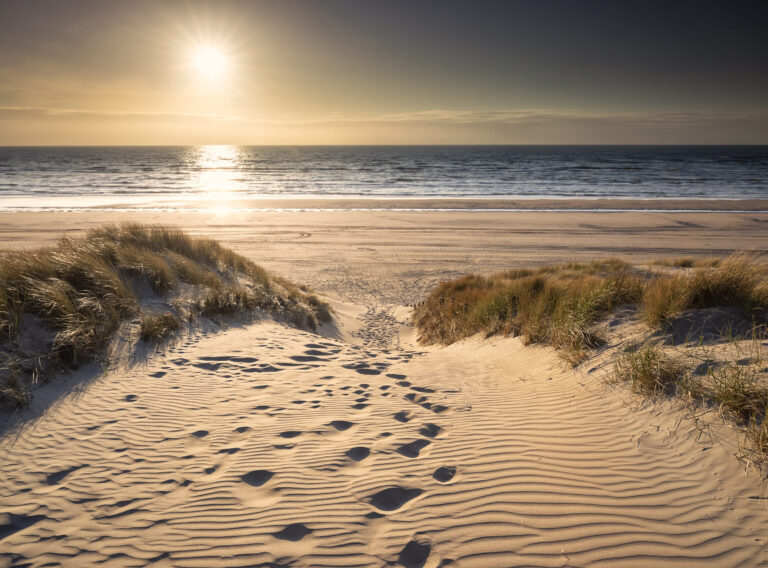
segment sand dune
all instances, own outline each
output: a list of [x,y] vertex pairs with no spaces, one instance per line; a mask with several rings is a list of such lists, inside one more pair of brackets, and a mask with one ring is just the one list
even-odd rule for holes
[[696,442],[696,429],[674,412],[656,406],[630,411],[620,391],[606,389],[600,373],[566,371],[551,350],[523,347],[516,339],[470,340],[440,350],[384,349],[365,331],[377,322],[342,323],[341,335],[356,343],[312,334],[268,322],[189,339],[152,358],[145,367],[114,372],[62,400],[43,416],[0,442],[0,566],[405,566],[752,566],[767,562],[768,512],[757,475],[745,476],[726,445]]
[[[765,213],[411,213],[343,211],[269,214],[180,215],[173,220],[194,232],[216,237],[272,270],[350,304],[334,303],[339,325],[320,336],[267,322],[187,339],[139,367],[114,371],[61,399],[44,414],[0,438],[0,566],[313,566],[497,567],[526,566],[755,566],[768,563],[768,499],[757,474],[746,475],[734,457],[735,437],[726,427],[714,437],[702,434],[678,412],[664,404],[642,406],[619,388],[605,386],[598,362],[570,372],[548,348],[524,348],[515,339],[468,340],[444,349],[416,347],[403,304],[421,300],[435,282],[464,273],[618,254],[633,259],[766,247]],[[0,246],[10,248],[48,243],[65,229],[72,235],[96,223],[132,218],[125,214],[65,214],[0,214]],[[134,220],[165,223],[167,214],[141,213]]]

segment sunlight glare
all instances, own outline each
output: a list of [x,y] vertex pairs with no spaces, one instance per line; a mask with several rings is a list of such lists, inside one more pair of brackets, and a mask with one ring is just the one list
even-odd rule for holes
[[222,146],[211,145],[199,147],[196,160],[198,172],[196,185],[203,193],[203,200],[209,202],[208,211],[215,214],[224,214],[232,211],[233,203],[246,189],[242,181],[242,175],[239,170],[241,157],[240,150],[237,146]]
[[204,45],[196,48],[193,54],[192,61],[192,66],[201,77],[210,80],[218,78],[225,74],[229,66],[229,59],[222,49],[211,45]]

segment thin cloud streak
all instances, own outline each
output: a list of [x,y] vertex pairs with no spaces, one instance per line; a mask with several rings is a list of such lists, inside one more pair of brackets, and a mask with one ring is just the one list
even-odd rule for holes
[[231,114],[175,112],[109,111],[50,107],[0,106],[0,145],[71,144],[344,144],[715,144],[768,144],[768,110],[729,112],[601,112],[570,110],[533,109],[488,111],[433,109],[412,112],[350,116],[336,115],[308,119],[266,118]]
[[308,124],[414,122],[468,124],[494,123],[501,124],[512,124],[555,121],[593,121],[623,123],[655,123],[696,124],[732,121],[768,121],[768,110],[733,112],[615,112],[565,111],[541,109],[485,111],[437,109],[410,112],[349,117],[337,116],[309,119],[268,119],[234,115],[225,115],[213,113],[190,113],[127,111],[108,111],[81,109],[12,106],[0,106],[0,114],[18,114],[58,117],[74,116],[95,118],[104,117],[191,119],[281,125],[297,125]]

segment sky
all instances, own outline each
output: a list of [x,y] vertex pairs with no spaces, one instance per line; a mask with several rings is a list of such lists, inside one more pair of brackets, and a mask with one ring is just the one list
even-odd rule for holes
[[323,0],[217,1],[0,0],[0,145],[185,144],[768,144],[768,2],[531,0],[527,1]]

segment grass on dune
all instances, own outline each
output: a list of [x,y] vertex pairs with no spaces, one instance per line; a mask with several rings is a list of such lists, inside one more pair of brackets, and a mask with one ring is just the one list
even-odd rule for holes
[[141,315],[139,336],[142,340],[147,341],[153,340],[156,341],[160,340],[181,327],[181,322],[179,317],[173,313],[168,312],[162,313],[145,313]]
[[415,311],[414,317],[422,342],[448,344],[477,333],[489,335],[499,333],[518,335],[527,343],[548,343],[560,349],[564,357],[575,364],[583,358],[586,350],[599,346],[604,340],[594,324],[618,305],[639,301],[642,295],[644,279],[618,258],[585,264],[573,263],[536,269],[511,270],[487,277],[472,275],[441,284]]
[[671,318],[686,310],[722,306],[739,307],[747,316],[764,317],[768,304],[768,282],[766,266],[758,261],[755,256],[744,253],[737,253],[710,267],[699,267],[688,273],[670,275],[662,274],[649,281],[645,288],[642,300],[646,321],[652,326],[664,324]]
[[709,262],[689,272],[669,274],[638,269],[618,259],[611,259],[589,263],[571,263],[532,269],[511,270],[488,276],[471,275],[440,284],[415,310],[414,317],[422,342],[448,344],[477,333],[492,334],[501,333],[521,336],[526,343],[547,343],[560,349],[568,360],[577,363],[586,351],[601,344],[598,322],[621,304],[637,304],[649,325],[660,326],[685,310],[723,306],[737,306],[750,318],[765,318],[768,307],[768,282],[766,266],[753,255],[738,253],[716,263]]
[[[749,443],[742,454],[759,463],[768,463],[768,379],[761,346],[768,345],[765,329],[768,322],[768,268],[756,254],[736,253],[724,259],[677,259],[660,264],[685,270],[663,271],[634,267],[617,259],[588,263],[571,263],[532,269],[512,270],[488,276],[469,275],[440,285],[413,311],[421,342],[449,344],[475,334],[512,334],[527,342],[553,345],[564,359],[575,366],[605,341],[601,323],[622,304],[631,304],[656,337],[615,354],[613,379],[628,383],[635,392],[648,396],[677,395],[694,404],[717,408],[744,427]],[[686,340],[688,361],[674,355],[676,326],[699,325],[695,317],[734,309],[749,330],[742,336],[733,334],[733,327],[715,330],[715,342],[708,346],[690,330]],[[746,357],[739,353],[744,343],[758,347]]]
[[140,334],[145,339],[156,340],[178,328],[179,314],[142,314],[140,291],[144,284],[162,299],[188,292],[195,296],[189,303],[191,312],[208,317],[260,309],[271,315],[311,329],[330,318],[329,308],[309,292],[282,278],[273,276],[254,262],[210,239],[196,238],[174,227],[124,224],[102,226],[88,231],[83,239],[63,238],[54,246],[36,250],[10,253],[0,256],[0,403],[23,404],[28,398],[24,378],[41,376],[63,366],[75,366],[99,353],[114,334],[121,322],[140,317]]
[[744,338],[732,337],[726,344],[727,349],[700,346],[681,355],[664,348],[659,342],[650,342],[620,353],[614,362],[613,381],[628,383],[635,393],[651,396],[673,395],[693,406],[703,406],[717,409],[724,415],[743,427],[747,442],[740,450],[740,456],[764,467],[768,462],[768,385],[765,374],[765,359],[762,352],[766,337],[765,327],[754,327],[748,335],[748,343],[753,346],[752,352],[745,357],[741,351]]

